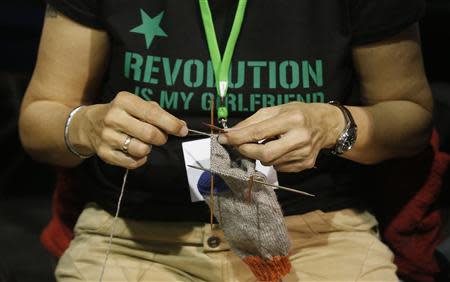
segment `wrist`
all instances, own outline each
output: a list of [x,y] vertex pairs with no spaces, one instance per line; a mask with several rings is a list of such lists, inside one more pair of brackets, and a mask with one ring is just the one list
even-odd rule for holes
[[345,128],[345,120],[340,109],[335,106],[328,104],[318,103],[315,111],[319,116],[315,119],[320,122],[322,131],[323,139],[323,148],[332,149],[336,144],[336,142]]
[[85,106],[80,108],[73,117],[68,128],[68,137],[72,146],[73,146],[78,153],[85,156],[89,156],[94,154],[95,150],[89,137],[89,132],[91,132],[90,128],[90,124],[87,117],[91,109],[92,111],[92,106]]

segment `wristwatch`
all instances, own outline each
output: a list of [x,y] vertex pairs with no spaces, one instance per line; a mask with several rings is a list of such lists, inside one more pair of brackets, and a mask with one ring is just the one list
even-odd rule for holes
[[336,101],[330,101],[329,104],[333,105],[339,108],[342,112],[344,116],[346,125],[344,129],[337,140],[335,145],[331,152],[334,154],[339,155],[351,149],[355,143],[357,138],[357,126],[354,120],[350,111],[345,107]]

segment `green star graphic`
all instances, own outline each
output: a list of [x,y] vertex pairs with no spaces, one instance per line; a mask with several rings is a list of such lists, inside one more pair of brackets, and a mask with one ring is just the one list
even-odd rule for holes
[[142,24],[130,30],[130,32],[139,33],[144,35],[145,37],[147,49],[151,46],[153,39],[157,36],[167,37],[168,35],[161,29],[160,24],[161,21],[164,14],[164,11],[157,15],[156,17],[152,18],[142,9],[140,9],[141,14]]

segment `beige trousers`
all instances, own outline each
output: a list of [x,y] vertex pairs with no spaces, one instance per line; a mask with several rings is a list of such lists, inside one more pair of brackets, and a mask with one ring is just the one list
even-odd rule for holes
[[[221,231],[217,228],[211,229],[208,224],[200,223],[147,222],[119,219],[116,224],[116,235],[113,242],[103,281],[141,281],[161,282],[166,281],[255,281],[254,277],[246,265],[230,251]],[[367,212],[361,213],[351,210],[325,213],[318,210],[303,215],[286,217],[285,219],[293,245],[290,258],[293,270],[282,281],[398,281],[391,251],[379,240],[376,229],[377,223],[374,217]],[[59,282],[98,281],[108,244],[110,229],[113,219],[109,214],[90,203],[82,213],[75,228],[75,237],[69,248],[61,258],[56,269],[56,277]],[[208,240],[213,234],[221,239],[219,245],[215,247],[208,244]]]

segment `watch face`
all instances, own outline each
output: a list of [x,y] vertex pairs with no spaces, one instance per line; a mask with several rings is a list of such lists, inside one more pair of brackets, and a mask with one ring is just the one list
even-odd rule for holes
[[355,123],[350,111],[345,107],[339,104],[334,102],[329,103],[339,107],[343,114],[345,119],[346,125],[345,129],[341,134],[337,141],[334,149],[332,152],[336,154],[341,154],[351,149],[356,141],[357,135],[357,126]]
[[356,141],[357,133],[357,131],[355,127],[350,127],[346,133],[346,137],[343,143],[344,151],[350,150],[353,146]]
[[341,154],[351,149],[356,141],[357,133],[357,128],[355,127],[350,127],[342,134],[338,141],[334,150],[336,154]]

